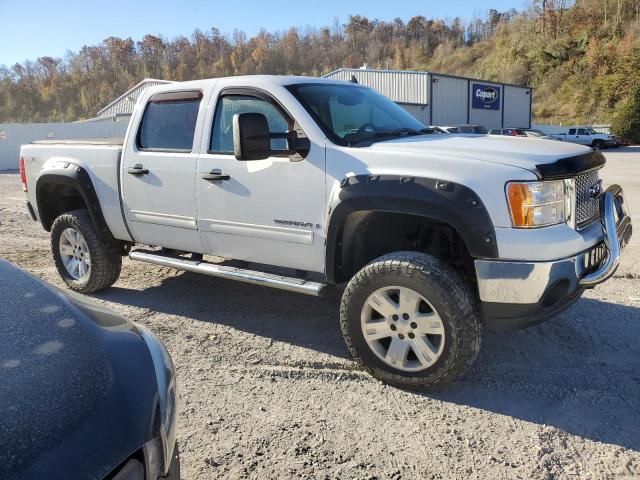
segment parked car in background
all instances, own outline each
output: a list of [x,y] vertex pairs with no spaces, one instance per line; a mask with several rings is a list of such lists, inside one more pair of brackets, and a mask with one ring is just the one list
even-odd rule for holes
[[0,424],[0,476],[3,480],[62,479],[154,480],[179,478],[180,467],[176,443],[176,391],[174,367],[167,351],[160,341],[146,328],[132,323],[83,296],[60,290],[0,259]]
[[513,136],[533,138],[555,140],[562,140],[561,136],[548,135],[541,131],[536,129],[514,128],[507,128],[503,129],[493,129],[489,131],[489,135],[500,135]]
[[455,126],[444,126],[438,127],[448,133],[476,134],[487,134],[488,130],[484,126],[478,125],[459,125]]
[[566,134],[561,135],[565,141],[590,146],[595,149],[601,149],[615,146],[615,140],[613,136],[608,134],[596,132],[593,128],[586,126],[582,127],[573,127],[569,128]]

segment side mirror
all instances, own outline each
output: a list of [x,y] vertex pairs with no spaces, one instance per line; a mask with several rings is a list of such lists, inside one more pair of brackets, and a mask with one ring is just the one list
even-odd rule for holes
[[[233,115],[233,134],[234,154],[236,159],[245,161],[266,159],[271,156],[290,156],[291,161],[298,161],[307,156],[311,147],[309,139],[305,137],[298,137],[298,133],[294,130],[278,133],[270,133],[267,118],[261,113],[248,112]],[[271,150],[271,139],[285,139],[287,143],[287,149],[281,150]]]
[[263,114],[257,113],[242,113],[233,115],[233,136],[234,154],[237,160],[259,160],[268,158],[271,152],[270,147],[270,140],[271,140],[268,123],[266,118]]

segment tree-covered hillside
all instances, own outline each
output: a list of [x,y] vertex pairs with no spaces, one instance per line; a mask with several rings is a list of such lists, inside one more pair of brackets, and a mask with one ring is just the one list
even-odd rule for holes
[[94,46],[86,46],[62,59],[45,56],[23,64],[0,67],[0,122],[69,121],[92,117],[97,110],[145,77],[178,80],[257,73],[319,75],[341,67],[359,67],[365,63],[374,68],[415,69],[473,76],[534,87],[534,116],[539,122],[573,122],[608,123],[632,101],[632,93],[640,84],[640,0],[533,0],[527,10],[502,12],[490,10],[485,18],[477,18],[466,25],[459,19],[448,20],[430,19],[427,14],[407,20],[380,21],[352,15],[346,23],[306,30],[293,28],[283,33],[263,31],[251,38],[239,31],[224,36],[215,28],[205,32],[197,30],[191,36],[170,39],[147,34],[141,41],[111,37]]

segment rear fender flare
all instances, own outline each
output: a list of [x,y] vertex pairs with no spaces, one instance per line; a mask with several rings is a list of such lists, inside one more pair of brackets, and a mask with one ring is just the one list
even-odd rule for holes
[[49,200],[45,192],[45,188],[53,185],[68,186],[76,190],[82,199],[86,207],[91,219],[99,234],[104,238],[115,241],[113,236],[105,220],[96,191],[90,176],[86,169],[72,164],[65,164],[65,165],[44,171],[38,178],[36,185],[36,199],[40,220],[45,230],[50,231],[52,224],[56,220],[46,213],[48,209],[47,204]]

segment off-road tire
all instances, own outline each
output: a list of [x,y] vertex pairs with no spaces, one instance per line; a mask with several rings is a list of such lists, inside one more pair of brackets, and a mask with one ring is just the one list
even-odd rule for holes
[[[480,350],[481,340],[481,323],[475,307],[476,302],[470,289],[455,271],[438,259],[428,254],[413,252],[395,252],[375,259],[359,271],[349,282],[342,297],[340,312],[340,322],[343,335],[350,352],[366,371],[383,382],[411,390],[436,390],[460,377],[468,366],[472,364]],[[367,298],[375,291],[386,286],[407,287],[419,293],[434,306],[441,318],[445,331],[445,345],[441,355],[431,367],[418,372],[406,372],[389,366],[374,354],[364,338],[361,325],[362,309]]]
[[[87,210],[75,210],[56,217],[51,229],[51,246],[54,259],[59,275],[70,289],[83,294],[90,293],[109,287],[115,283],[119,277],[122,263],[121,251],[117,243],[101,237],[96,230]],[[66,228],[72,228],[81,233],[85,240],[90,254],[91,267],[89,275],[85,278],[80,280],[74,279],[67,271],[63,263],[59,246],[62,233]]]

